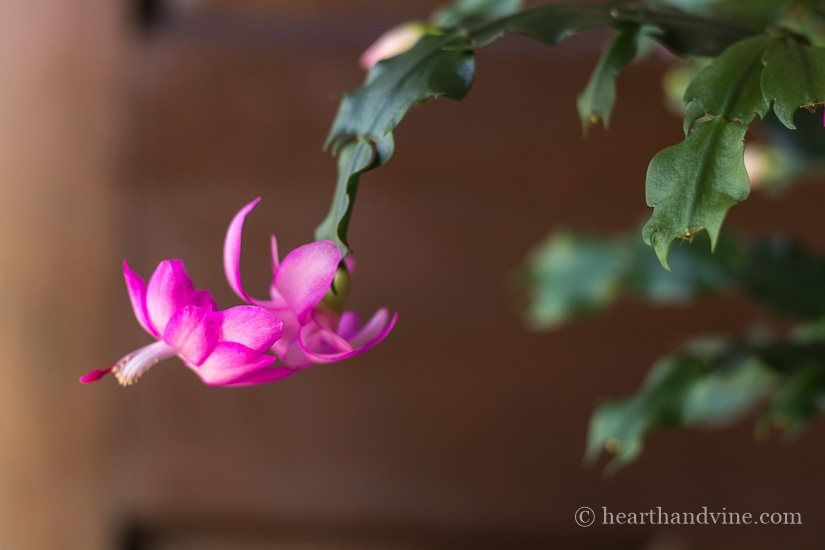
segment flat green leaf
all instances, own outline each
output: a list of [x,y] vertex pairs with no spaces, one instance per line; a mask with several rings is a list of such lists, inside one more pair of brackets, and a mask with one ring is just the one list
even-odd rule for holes
[[618,33],[613,42],[600,59],[585,89],[579,96],[577,100],[577,107],[585,134],[590,126],[601,121],[606,129],[609,125],[609,121],[616,98],[616,78],[618,74],[636,55],[639,29],[638,25],[629,25]]
[[773,102],[773,110],[782,123],[789,128],[796,129],[793,120],[795,113],[800,106],[810,106],[825,101],[825,49],[806,45],[791,37],[784,37],[772,41],[763,54],[764,70],[761,79],[761,87],[766,102]]
[[643,229],[644,242],[652,245],[662,265],[668,269],[668,253],[675,238],[689,239],[701,230],[707,230],[711,238],[711,245],[715,246],[720,228],[728,209],[749,195],[749,179],[744,164],[744,136],[747,129],[743,124],[733,123],[718,118],[699,124],[682,143],[659,152],[652,160],[647,171],[646,190],[647,205],[654,207],[653,214]]
[[746,127],[756,116],[763,117],[769,108],[769,103],[762,94],[761,83],[763,68],[762,58],[768,46],[774,39],[764,34],[742,40],[727,49],[696,75],[685,92],[686,113],[683,127],[687,135],[697,121],[703,117],[724,119],[739,122]]
[[410,107],[425,100],[440,96],[461,99],[466,95],[474,79],[474,55],[462,47],[466,40],[460,35],[430,35],[422,36],[413,48],[404,53],[378,63],[371,69],[364,87],[345,95],[326,141],[326,147],[332,147],[336,154],[350,141],[361,139],[369,140],[375,143],[377,164],[384,164],[390,157],[394,148],[392,131]]
[[370,169],[376,161],[375,149],[371,141],[360,139],[346,144],[338,153],[338,179],[330,211],[322,222],[316,229],[315,236],[317,240],[331,240],[343,251],[350,252],[346,236],[349,223],[361,174]]

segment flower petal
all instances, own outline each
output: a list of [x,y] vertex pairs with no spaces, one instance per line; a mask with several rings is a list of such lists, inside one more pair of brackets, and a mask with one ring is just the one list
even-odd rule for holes
[[319,339],[317,334],[311,339],[305,340],[302,333],[298,341],[303,352],[312,360],[319,363],[336,361],[346,359],[362,353],[382,341],[392,329],[398,317],[397,313],[387,322],[388,311],[382,307],[373,317],[370,321],[349,343],[351,347],[350,351],[345,350],[337,352],[322,349],[332,341],[325,339]]
[[255,385],[276,381],[296,373],[298,370],[280,366],[269,368],[262,368],[248,376],[222,385],[235,387]]
[[283,331],[283,322],[265,309],[254,306],[239,306],[213,313],[211,317],[215,319],[220,328],[220,340],[224,341],[240,343],[256,351],[263,352],[270,348],[280,338]]
[[303,326],[299,338],[299,342],[303,349],[309,349],[316,353],[323,354],[347,353],[354,349],[347,340],[339,335],[335,332],[317,324],[311,323]]
[[275,356],[260,353],[241,344],[232,342],[219,342],[210,355],[201,365],[192,368],[207,385],[229,385],[251,375],[260,370],[270,366],[277,360]]
[[358,332],[360,324],[360,317],[358,313],[353,311],[344,311],[338,323],[337,332],[340,336],[348,340],[350,340],[355,337]]
[[247,215],[261,199],[258,197],[241,209],[232,220],[227,231],[224,246],[224,267],[226,278],[231,289],[241,298],[249,302],[254,301],[246,293],[243,288],[240,272],[240,258],[243,224]]
[[185,360],[195,365],[200,365],[207,359],[214,349],[218,341],[220,330],[218,324],[211,316],[209,310],[190,305],[187,305],[176,311],[169,321],[164,332],[163,339],[170,345],[174,347]]
[[214,303],[208,291],[196,291],[181,260],[166,260],[161,262],[151,277],[147,286],[146,306],[149,318],[153,327],[160,333],[164,332],[167,324],[174,313],[186,305],[193,305],[210,310],[214,308]]
[[391,330],[397,320],[398,314],[394,314],[391,320],[388,323],[389,311],[385,308],[380,308],[361,330],[355,336],[349,339],[354,348],[361,348],[367,346],[371,347],[381,341]]
[[159,332],[155,328],[150,321],[146,305],[146,286],[142,277],[131,270],[125,260],[123,266],[124,277],[131,304],[136,318],[141,326],[150,334],[156,338],[160,336]]
[[335,275],[341,254],[337,246],[328,239],[307,244],[297,248],[287,255],[277,270],[273,284],[273,298],[275,292],[283,298],[301,322],[309,311],[323,299],[329,289]]
[[274,234],[270,236],[270,241],[272,261],[272,270],[274,274],[278,268],[280,263],[278,249],[277,240]]

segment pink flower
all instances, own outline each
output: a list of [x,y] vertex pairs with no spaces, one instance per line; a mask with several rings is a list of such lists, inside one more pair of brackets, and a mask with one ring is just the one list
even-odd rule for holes
[[257,198],[240,210],[232,221],[227,232],[224,250],[224,264],[226,276],[230,286],[236,294],[248,302],[267,309],[284,322],[282,337],[271,348],[285,366],[292,368],[302,368],[313,364],[340,360],[362,353],[384,339],[396,322],[397,314],[390,318],[387,309],[381,308],[363,328],[359,328],[359,319],[357,313],[342,311],[341,305],[348,286],[349,271],[353,264],[349,260],[350,269],[341,265],[341,253],[335,244],[327,240],[306,244],[292,251],[279,263],[276,237],[271,236],[273,278],[270,287],[270,300],[253,299],[244,291],[239,269],[242,229],[246,216],[261,199]]
[[265,353],[281,335],[283,323],[264,309],[252,306],[240,306],[218,312],[209,291],[195,290],[181,260],[167,260],[160,263],[147,284],[124,263],[124,277],[134,312],[139,323],[156,341],[129,354],[107,369],[91,371],[79,380],[84,383],[96,381],[111,371],[122,385],[132,384],[153,365],[162,360],[177,355],[208,385],[225,386],[258,384],[279,379],[293,373],[290,369],[271,367],[277,357]]
[[425,33],[427,29],[426,25],[420,22],[412,21],[397,26],[383,33],[362,55],[359,59],[359,65],[365,70],[371,69],[374,65],[380,61],[394,56],[403,53],[413,47]]

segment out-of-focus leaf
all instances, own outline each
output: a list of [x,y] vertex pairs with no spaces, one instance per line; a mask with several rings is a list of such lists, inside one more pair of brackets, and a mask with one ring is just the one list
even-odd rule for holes
[[772,112],[767,115],[760,125],[765,141],[769,144],[781,150],[783,154],[791,158],[795,169],[791,175],[812,171],[821,170],[825,167],[825,155],[822,154],[825,149],[825,128],[823,124],[823,116],[821,108],[814,112],[803,109],[798,109],[793,120],[796,130],[789,130]]
[[700,231],[705,230],[709,233],[713,247],[716,243],[721,225],[729,208],[747,197],[750,189],[748,176],[744,164],[744,137],[747,127],[718,118],[699,124],[682,143],[662,150],[652,160],[647,171],[646,190],[647,205],[654,207],[653,214],[643,229],[643,237],[646,243],[652,245],[662,265],[668,269],[668,253],[675,238],[689,239]]
[[705,59],[690,59],[673,65],[667,69],[663,78],[662,83],[667,106],[673,113],[683,118],[685,115],[685,107],[684,100],[685,92],[690,83],[697,74],[709,64],[709,60]]
[[528,298],[524,313],[529,326],[540,329],[552,329],[579,316],[593,314],[610,306],[622,295],[637,296],[656,304],[682,304],[707,294],[738,292],[744,294],[773,313],[804,320],[825,317],[825,258],[813,254],[794,241],[782,237],[756,238],[725,234],[720,237],[715,253],[711,253],[708,235],[700,232],[694,243],[683,242],[670,252],[670,271],[664,270],[649,250],[635,235],[625,233],[605,239],[564,231],[554,234],[531,251],[521,272],[521,282],[525,286]]
[[695,76],[685,92],[686,113],[684,123],[684,130],[687,135],[698,119],[705,117],[712,118],[723,118],[728,121],[736,121],[746,127],[756,116],[763,117],[769,108],[769,102],[765,99],[760,86],[763,68],[762,58],[768,46],[774,40],[767,35],[757,35],[737,43],[726,50]]
[[448,28],[469,20],[482,19],[492,19],[512,14],[520,10],[523,2],[522,0],[460,0],[451,5],[438,10],[431,16],[431,23],[441,27]]
[[604,450],[613,455],[613,459],[606,467],[606,471],[614,470],[638,457],[643,448],[643,437],[651,428],[674,427],[682,425],[682,403],[689,388],[706,374],[707,369],[698,359],[691,357],[665,358],[655,365],[637,394],[625,400],[604,402],[593,414],[590,421],[585,459],[590,462],[595,461]]
[[521,35],[530,37],[550,46],[558,44],[569,36],[584,31],[617,24],[617,19],[611,15],[610,6],[599,4],[557,3],[537,6],[506,17],[475,26],[468,30],[472,47],[476,49],[482,48],[506,35]]
[[656,0],[655,4],[671,6],[691,14],[762,27],[775,24],[783,18],[799,0],[662,0]]
[[645,8],[630,6],[622,6],[614,11],[618,20],[626,23],[635,22],[639,24],[651,25],[659,30],[651,34],[658,42],[675,54],[681,56],[695,56],[704,57],[717,55],[732,45],[748,37],[760,33],[757,28],[745,26],[738,22],[729,22],[708,18],[699,17],[669,8]]
[[533,7],[503,18],[489,22],[471,29],[472,41],[476,48],[483,47],[507,34],[517,34],[531,37],[547,45],[555,45],[571,34],[603,26],[611,26],[620,29],[628,25],[633,25],[650,28],[650,36],[677,55],[706,56],[717,55],[736,42],[758,33],[757,29],[688,14],[670,9],[645,8],[629,4],[617,4],[550,3]]
[[813,256],[796,243],[787,238],[776,237],[751,244],[747,253],[747,262],[740,265],[733,265],[734,275],[746,292],[774,311],[786,315],[804,318],[813,318],[825,315],[825,259]]
[[534,249],[527,261],[525,272],[529,295],[526,316],[531,325],[536,328],[552,328],[566,321],[572,316],[589,313],[606,306],[617,295],[625,268],[619,253],[612,244],[562,231],[556,234],[546,242]]
[[683,427],[719,427],[735,421],[752,411],[763,401],[771,401],[758,422],[758,429],[764,430],[766,426],[779,424],[791,434],[798,433],[814,415],[825,408],[825,343],[792,336],[787,341],[778,342],[756,337],[726,343],[719,341],[699,341],[676,354],[658,361],[637,393],[627,399],[603,403],[592,415],[585,458],[592,463],[604,450],[615,456],[605,469],[611,471],[637,458],[642,449],[644,436],[653,429]]
[[635,25],[629,25],[618,33],[611,45],[604,53],[600,59],[584,91],[578,96],[577,107],[585,134],[591,125],[602,122],[606,129],[609,125],[609,121],[616,98],[616,78],[619,72],[635,57],[637,50],[637,36],[640,28]]
[[761,87],[766,101],[773,101],[773,109],[776,115],[785,126],[792,129],[796,128],[793,121],[795,113],[800,106],[810,106],[825,101],[825,49],[812,47],[801,43],[793,37],[788,36],[773,40],[769,45],[763,55],[764,70],[761,79]]
[[623,293],[639,296],[658,304],[673,303],[684,303],[701,295],[733,288],[736,284],[731,271],[731,263],[742,264],[738,261],[739,247],[732,239],[722,238],[716,254],[712,254],[707,243],[707,236],[699,235],[697,239],[705,242],[677,247],[671,255],[671,271],[664,270],[655,257],[649,254],[649,248],[634,235],[622,234],[612,238],[598,238],[565,231],[555,233],[531,251],[521,272],[521,282],[527,289],[527,303],[524,313],[527,321],[534,329],[552,329],[577,317],[594,313],[608,307]]
[[658,304],[678,303],[683,304],[700,296],[711,293],[719,293],[736,288],[737,282],[731,271],[731,266],[734,262],[741,263],[739,258],[742,253],[740,240],[721,235],[714,252],[711,252],[708,235],[703,231],[688,241],[681,241],[678,246],[671,251],[669,258],[670,270],[664,270],[656,257],[649,253],[649,248],[635,235],[624,236],[620,242],[634,253],[624,256],[629,258],[625,283],[627,291]]
[[811,365],[790,375],[785,385],[774,401],[761,417],[757,426],[758,433],[765,435],[773,427],[779,428],[789,437],[798,436],[816,414],[820,414],[825,408],[825,369],[820,365]]
[[719,369],[709,376],[702,377],[690,386],[685,393],[682,405],[682,420],[685,425],[700,425],[706,427],[721,427],[735,422],[750,411],[776,387],[779,375],[765,366],[757,359],[749,357]]

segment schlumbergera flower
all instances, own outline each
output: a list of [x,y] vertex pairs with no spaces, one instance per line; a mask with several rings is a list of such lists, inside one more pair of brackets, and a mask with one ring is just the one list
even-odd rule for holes
[[282,334],[284,323],[263,308],[245,305],[218,312],[210,292],[195,289],[180,260],[167,260],[160,263],[147,284],[124,263],[124,277],[133,309],[138,322],[156,341],[129,354],[107,369],[91,371],[79,380],[84,383],[96,381],[111,371],[123,386],[133,383],[156,362],[178,355],[207,385],[226,386],[238,386],[264,383],[282,378],[293,373],[291,369],[270,366],[276,361],[275,355],[265,354]]
[[292,368],[303,368],[313,364],[336,361],[362,353],[384,339],[397,321],[397,313],[391,317],[387,309],[382,308],[361,328],[357,312],[343,311],[342,303],[349,286],[349,276],[355,264],[349,256],[341,266],[341,253],[335,244],[327,240],[317,241],[301,246],[289,252],[280,263],[275,235],[271,236],[271,244],[273,276],[268,300],[261,300],[250,297],[243,288],[239,267],[243,224],[247,215],[261,199],[257,198],[240,210],[229,226],[224,247],[224,266],[229,285],[238,296],[250,303],[267,309],[284,322],[283,335],[272,348],[283,365]]

